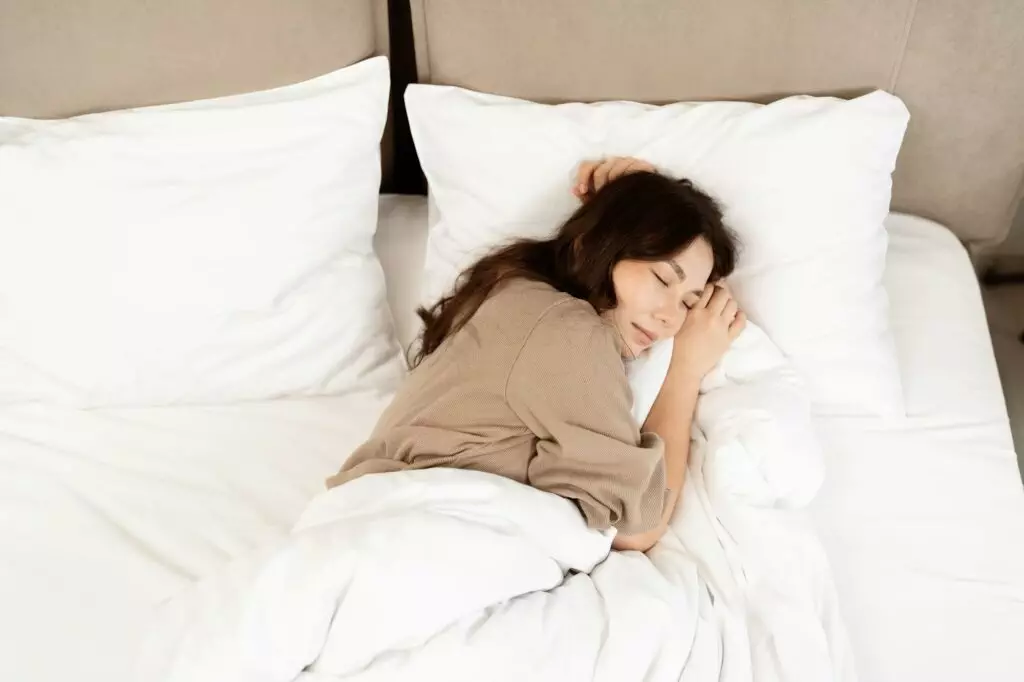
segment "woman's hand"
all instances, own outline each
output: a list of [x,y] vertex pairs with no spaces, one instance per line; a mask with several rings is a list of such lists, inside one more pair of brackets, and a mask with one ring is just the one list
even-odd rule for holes
[[699,381],[715,367],[731,344],[745,327],[746,316],[738,307],[730,292],[721,285],[708,284],[697,303],[689,310],[680,331],[675,335],[672,362],[678,363],[685,374]]
[[575,183],[573,187],[573,194],[584,202],[609,182],[625,174],[642,171],[647,172],[657,172],[653,165],[645,161],[631,157],[611,157],[598,161],[585,161],[580,165]]

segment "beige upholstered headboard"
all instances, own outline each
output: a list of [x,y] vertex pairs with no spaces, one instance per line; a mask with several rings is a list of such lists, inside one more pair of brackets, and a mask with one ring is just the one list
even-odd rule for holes
[[[385,0],[168,0],[148,2],[137,0],[0,0],[0,115],[51,118],[96,111],[198,99],[286,85],[331,71],[373,55],[387,53],[387,4]],[[386,174],[390,155],[384,153]]]
[[[1024,0],[410,0],[420,79],[545,101],[627,99],[655,102],[724,98],[766,101],[794,92],[852,94],[881,86],[906,100],[913,118],[895,176],[894,208],[938,219],[975,244],[995,243],[1005,236],[1021,193],[1024,174]],[[312,77],[387,50],[387,0],[0,0],[0,115],[44,117],[201,98],[276,86]]]
[[906,101],[913,117],[894,177],[893,208],[935,219],[951,227],[962,239],[982,245],[1004,239],[1021,196],[1024,177],[1024,0],[411,0],[420,82],[447,84],[542,101],[625,99],[652,102],[712,99],[739,99],[765,102],[792,93],[850,95],[882,87]]

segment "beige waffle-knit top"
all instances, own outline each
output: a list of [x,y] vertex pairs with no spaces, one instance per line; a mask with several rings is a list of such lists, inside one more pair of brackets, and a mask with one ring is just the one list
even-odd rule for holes
[[661,439],[654,433],[642,433],[631,413],[632,398],[621,353],[622,340],[612,325],[600,317],[590,304],[539,282],[517,278],[499,286],[461,330],[452,335],[411,373],[367,440],[327,482],[331,488],[367,474],[436,467],[470,469],[501,475],[575,501],[591,528],[614,528],[629,535],[649,531],[661,522],[667,492]]

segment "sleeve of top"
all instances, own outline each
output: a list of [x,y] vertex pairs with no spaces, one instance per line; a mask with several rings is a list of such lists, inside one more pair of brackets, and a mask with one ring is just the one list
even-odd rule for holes
[[509,405],[539,439],[536,452],[527,469],[530,485],[575,501],[592,529],[614,527],[621,533],[629,535],[653,530],[662,520],[667,491],[661,439],[655,433],[642,433],[631,413],[631,392],[612,331],[584,302],[555,304],[540,318],[525,341],[508,375],[505,396]]

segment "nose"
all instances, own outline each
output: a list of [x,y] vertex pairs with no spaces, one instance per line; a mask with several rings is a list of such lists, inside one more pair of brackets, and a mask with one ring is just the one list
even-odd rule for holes
[[685,308],[672,304],[659,306],[654,315],[654,319],[662,326],[663,330],[672,330],[681,325],[685,314]]

